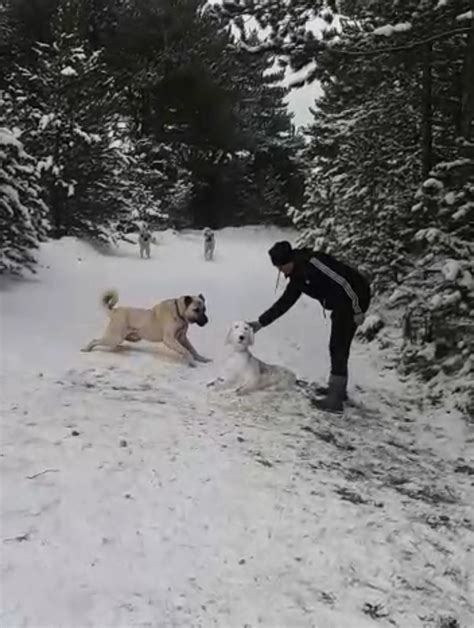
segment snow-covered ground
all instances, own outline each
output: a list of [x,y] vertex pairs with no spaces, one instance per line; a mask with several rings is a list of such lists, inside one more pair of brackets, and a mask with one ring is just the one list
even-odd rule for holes
[[[473,616],[472,562],[473,528],[472,443],[465,424],[456,414],[421,408],[415,386],[404,385],[371,346],[356,344],[352,362],[351,395],[354,401],[342,418],[313,411],[302,396],[264,393],[241,399],[208,390],[205,384],[219,373],[227,327],[235,319],[254,319],[275,299],[275,274],[267,260],[266,248],[283,234],[273,229],[246,228],[218,233],[216,262],[203,262],[200,233],[162,234],[151,261],[139,260],[137,247],[125,244],[117,255],[104,255],[72,238],[45,244],[37,278],[3,282],[1,292],[1,356],[2,421],[1,472],[1,627],[220,627],[357,628],[379,626],[469,626]],[[191,328],[190,337],[200,352],[214,358],[214,362],[191,370],[153,346],[143,344],[118,352],[79,353],[80,347],[103,329],[106,318],[99,304],[99,295],[106,288],[118,288],[121,304],[146,305],[185,293],[205,293],[211,322],[205,329]],[[316,303],[302,299],[288,315],[257,336],[255,355],[289,367],[305,378],[322,381],[326,378],[329,323]]]

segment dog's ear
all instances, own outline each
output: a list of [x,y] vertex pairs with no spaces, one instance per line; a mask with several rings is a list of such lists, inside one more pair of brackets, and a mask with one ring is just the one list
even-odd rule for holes
[[230,328],[226,336],[225,343],[225,345],[227,345],[231,344],[231,335],[233,330],[234,329]]
[[201,293],[198,296],[198,298],[200,298],[204,304],[205,302],[205,298]]
[[186,308],[193,302],[193,298],[190,296],[188,295],[184,297],[184,304]]

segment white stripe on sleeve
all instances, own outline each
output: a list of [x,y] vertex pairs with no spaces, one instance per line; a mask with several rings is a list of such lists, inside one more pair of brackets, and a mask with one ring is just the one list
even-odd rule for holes
[[311,258],[310,262],[314,265],[313,266],[328,276],[342,287],[351,301],[355,315],[362,312],[357,294],[355,292],[347,279],[340,275],[316,258]]

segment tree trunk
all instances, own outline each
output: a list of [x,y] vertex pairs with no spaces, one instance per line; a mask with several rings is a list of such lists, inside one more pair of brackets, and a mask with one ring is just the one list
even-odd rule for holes
[[57,187],[53,182],[51,185],[50,201],[50,205],[51,215],[53,227],[53,238],[57,239],[61,238],[64,233],[62,219],[61,205]]
[[429,43],[424,46],[423,53],[422,84],[422,172],[423,178],[427,178],[432,167],[432,117],[433,113],[432,92],[432,43]]
[[[51,213],[54,229],[53,228],[54,237],[58,239],[64,235],[64,229],[61,200],[57,183],[54,174],[50,184]],[[61,131],[59,129],[55,134],[54,155],[53,157],[55,165],[59,163],[60,155]]]
[[140,110],[140,137],[145,137],[149,135],[150,131],[150,120],[151,116],[150,111],[150,96],[149,92],[146,88],[140,89],[140,101],[141,105]]
[[472,134],[472,125],[474,117],[474,16],[471,20],[470,29],[468,36],[463,65],[461,106],[461,118],[460,129],[462,137],[466,139],[470,139]]

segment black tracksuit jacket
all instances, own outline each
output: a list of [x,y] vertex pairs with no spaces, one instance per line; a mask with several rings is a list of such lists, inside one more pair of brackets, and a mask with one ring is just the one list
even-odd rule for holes
[[280,298],[265,312],[259,318],[260,324],[265,327],[285,313],[294,305],[301,295],[305,294],[320,301],[324,309],[331,310],[345,310],[355,315],[367,311],[370,300],[370,287],[368,281],[356,270],[340,262],[330,255],[322,253],[317,253],[307,249],[295,249],[294,268],[289,278],[289,282],[286,289]]

